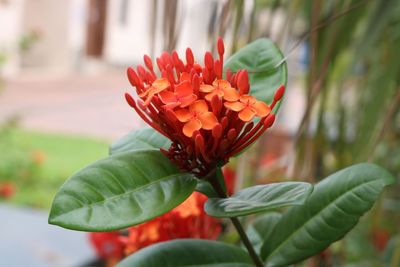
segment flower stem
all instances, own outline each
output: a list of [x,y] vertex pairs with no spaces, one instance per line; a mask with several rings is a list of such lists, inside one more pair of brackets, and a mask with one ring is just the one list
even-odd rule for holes
[[[262,261],[257,254],[254,249],[243,227],[237,217],[230,217],[230,219],[235,228],[239,235],[242,242],[246,248],[255,265],[258,267],[263,267],[264,265]],[[210,175],[208,175],[207,179],[210,183],[219,197],[224,198],[228,197],[227,196],[225,192],[222,188],[217,178],[216,173],[214,170]]]

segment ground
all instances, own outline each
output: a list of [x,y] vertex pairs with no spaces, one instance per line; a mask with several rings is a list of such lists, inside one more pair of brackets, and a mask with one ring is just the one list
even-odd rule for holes
[[6,86],[0,94],[0,123],[16,115],[20,120],[20,125],[25,128],[57,132],[76,134],[114,139],[121,136],[131,129],[139,127],[143,124],[136,114],[126,103],[124,97],[124,92],[132,90],[125,76],[125,71],[121,69],[113,70],[111,69],[98,74],[88,75],[73,74],[65,76],[55,76],[27,74],[7,81]]

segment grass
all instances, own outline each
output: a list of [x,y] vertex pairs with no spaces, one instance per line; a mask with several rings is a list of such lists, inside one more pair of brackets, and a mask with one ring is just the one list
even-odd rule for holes
[[[99,159],[107,156],[109,144],[105,141],[84,137],[43,133],[24,130],[16,128],[11,128],[1,134],[0,145],[1,151],[6,151],[6,157],[15,157],[15,159],[10,158],[5,160],[6,168],[8,168],[11,177],[4,177],[3,171],[3,179],[11,180],[16,186],[16,194],[9,201],[20,205],[44,208],[49,208],[54,197],[58,189],[68,177],[78,170]],[[27,171],[21,172],[26,166]],[[29,163],[22,163],[25,161]]]

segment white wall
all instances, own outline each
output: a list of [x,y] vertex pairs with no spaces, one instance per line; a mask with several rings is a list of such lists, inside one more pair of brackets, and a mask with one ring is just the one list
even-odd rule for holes
[[2,73],[5,76],[9,76],[16,75],[18,71],[19,67],[19,58],[18,51],[19,39],[21,35],[21,24],[23,5],[23,0],[15,0],[11,1],[3,2],[5,3],[0,2],[0,53],[6,55],[7,60],[5,66],[3,66]]
[[25,0],[23,20],[22,21],[24,34],[34,31],[38,32],[40,35],[40,39],[31,48],[28,52],[22,55],[22,64],[27,67],[47,68],[53,71],[69,69],[70,63],[70,52],[68,38],[68,21],[70,12],[71,2],[69,1],[39,0],[32,1],[30,0]]
[[[150,54],[151,45],[150,42],[150,34],[151,20],[157,19],[155,51],[156,56],[162,52],[163,37],[162,30],[162,20],[164,4],[166,0],[157,0],[159,4],[157,18],[151,18],[152,6],[152,1],[132,0],[128,0],[127,19],[126,25],[121,24],[120,20],[121,12],[121,7],[124,0],[108,1],[108,11],[106,25],[105,54],[105,58],[107,62],[117,65],[135,65],[142,61],[143,54]],[[192,0],[188,1],[179,1],[177,23],[182,25],[178,27],[179,35],[177,46],[177,51],[184,57],[186,48],[191,47],[199,60],[202,60],[205,51],[209,48],[207,32],[212,9],[211,3],[220,1],[218,0]]]
[[149,27],[152,1],[134,0],[127,0],[128,4],[126,12],[126,24],[121,23],[122,7],[123,0],[115,0],[111,1],[108,1],[108,5],[106,21],[106,28],[104,54],[104,58],[110,63],[120,65],[130,65],[138,63],[138,61],[142,59],[144,53],[150,53],[150,42]]
[[87,33],[87,16],[88,4],[87,0],[70,0],[70,9],[68,21],[68,38],[70,58],[70,66],[73,70],[78,71],[82,70],[83,66],[83,62],[85,54],[86,39]]

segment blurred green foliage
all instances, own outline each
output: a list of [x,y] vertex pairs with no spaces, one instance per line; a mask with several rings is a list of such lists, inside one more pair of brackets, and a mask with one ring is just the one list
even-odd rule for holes
[[108,148],[108,144],[103,141],[87,138],[53,134],[46,134],[22,130],[16,127],[13,123],[1,127],[0,134],[0,170],[0,182],[8,181],[13,183],[15,187],[15,195],[7,201],[21,205],[44,208],[49,208],[56,192],[63,183],[67,177],[77,170],[94,161],[107,155]]
[[[277,177],[288,176],[293,179],[306,180],[315,182],[340,169],[358,162],[368,161],[377,163],[389,170],[400,180],[400,1],[339,0],[333,1],[311,0],[261,0],[249,1],[238,0],[225,2],[224,7],[230,9],[228,14],[221,13],[220,19],[229,21],[225,27],[215,27],[211,39],[232,31],[233,43],[231,53],[247,43],[260,37],[268,37],[275,41],[289,59],[297,52],[303,57],[304,71],[297,76],[292,76],[295,71],[289,62],[288,69],[289,76],[288,89],[294,84],[304,83],[303,92],[306,106],[298,131],[294,133],[293,155],[284,155],[285,163],[275,168],[281,172],[266,170],[267,174],[260,172],[260,161],[256,158],[262,158],[263,149],[254,149],[252,157],[242,158],[238,165],[239,181],[246,178],[241,184],[252,183],[260,176],[265,177],[274,173]],[[343,240],[336,243],[327,252],[306,263],[305,266],[400,266],[400,243],[393,240],[398,240],[400,220],[400,188],[398,184],[389,189],[371,213],[363,218],[359,226]],[[271,138],[267,133],[264,138]],[[305,51],[299,52],[301,46]]]

